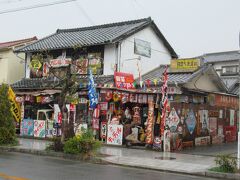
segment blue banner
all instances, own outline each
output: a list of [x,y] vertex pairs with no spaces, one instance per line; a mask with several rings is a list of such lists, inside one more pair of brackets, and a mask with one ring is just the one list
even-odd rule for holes
[[93,71],[89,70],[89,76],[88,91],[88,95],[90,103],[89,107],[90,105],[90,109],[91,107],[92,109],[96,108],[96,107],[98,103],[98,98],[94,84],[94,80],[93,77],[92,72]]

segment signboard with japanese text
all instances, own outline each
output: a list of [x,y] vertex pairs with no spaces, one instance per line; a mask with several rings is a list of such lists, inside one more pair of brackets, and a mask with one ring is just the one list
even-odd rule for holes
[[100,58],[92,58],[94,59],[89,59],[89,67],[92,71],[92,74],[102,74],[102,62]]
[[191,72],[199,68],[200,66],[200,60],[195,58],[190,58],[192,59],[172,59],[171,62],[170,66],[171,72],[178,72],[182,71]]
[[108,125],[107,136],[107,144],[118,145],[122,145],[123,133],[123,126],[121,125]]
[[140,39],[136,39],[135,37],[134,42],[134,53],[140,55],[147,57],[149,57],[150,59],[151,55],[151,43]]
[[134,80],[133,74],[127,73],[118,72],[114,72],[114,74],[115,84],[117,88],[128,89],[135,89],[134,84],[133,86]]
[[46,131],[45,125],[45,121],[43,120],[34,120],[34,137],[37,137],[44,138],[46,134],[45,129]]
[[230,107],[236,109],[238,108],[239,104],[239,102],[238,97],[232,96],[230,96],[217,94],[215,96],[216,105],[218,106],[225,107]]
[[61,67],[65,67],[71,64],[71,60],[72,62],[71,58],[57,58],[59,59],[54,59],[50,60],[50,67],[54,68]]

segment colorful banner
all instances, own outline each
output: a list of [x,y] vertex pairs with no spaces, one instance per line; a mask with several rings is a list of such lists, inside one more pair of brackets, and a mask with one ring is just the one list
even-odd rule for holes
[[61,67],[65,67],[71,64],[71,60],[72,62],[71,58],[60,58],[58,59],[54,59],[50,60],[50,67],[54,68]]
[[135,89],[134,84],[133,86],[134,80],[133,74],[127,73],[118,72],[114,72],[114,74],[115,84],[117,88],[128,89]]
[[46,134],[45,133],[45,121],[41,120],[34,120],[34,137],[37,137],[44,138]]
[[146,129],[146,138],[145,140],[147,144],[152,144],[153,142],[153,133],[154,117],[154,104],[153,102],[149,102],[148,107],[148,117]]
[[107,144],[118,145],[122,145],[123,133],[123,126],[121,125],[108,125],[107,138]]
[[15,119],[18,123],[21,121],[21,113],[20,106],[16,101],[16,96],[14,92],[10,86],[9,85],[8,94],[8,98],[10,102],[11,106],[11,111]]
[[33,136],[34,128],[34,121],[31,119],[23,119],[22,123],[21,121],[21,126],[20,135],[23,136]]
[[89,103],[89,107],[94,109],[94,107],[95,109],[98,103],[98,97],[96,91],[95,84],[94,86],[94,81],[91,69],[89,71],[89,76],[88,91]]

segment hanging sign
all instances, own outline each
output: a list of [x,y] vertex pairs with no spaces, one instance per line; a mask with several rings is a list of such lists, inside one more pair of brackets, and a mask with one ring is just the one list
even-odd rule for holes
[[127,73],[118,72],[114,72],[114,74],[115,84],[117,88],[128,89],[135,89],[134,84],[133,86],[134,80],[133,74]]
[[44,62],[43,65],[43,77],[48,77],[49,75],[49,64],[46,62]]
[[123,133],[123,126],[121,125],[108,125],[107,136],[107,144],[118,145],[122,145]]

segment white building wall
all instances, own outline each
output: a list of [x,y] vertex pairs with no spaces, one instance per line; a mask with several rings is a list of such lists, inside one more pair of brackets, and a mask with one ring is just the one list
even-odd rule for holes
[[134,78],[138,78],[138,74],[137,61],[139,60],[129,60],[127,59],[137,58],[140,56],[136,54],[134,54],[134,38],[135,38],[146,41],[151,43],[151,56],[150,58],[142,56],[141,55],[141,59],[139,62],[140,70],[141,74],[144,74],[155,68],[161,64],[169,64],[171,59],[171,56],[169,52],[165,46],[164,47],[163,41],[159,39],[159,38],[150,26],[146,28],[129,37],[123,41],[121,45],[120,56],[120,62],[119,71],[128,73],[132,73],[134,76]]
[[117,62],[116,63],[117,56],[116,52],[117,54],[117,49],[114,44],[109,44],[111,45],[105,45],[104,50],[104,63],[103,74],[106,75],[113,75],[114,73],[114,66]]

